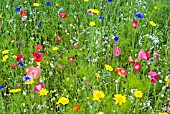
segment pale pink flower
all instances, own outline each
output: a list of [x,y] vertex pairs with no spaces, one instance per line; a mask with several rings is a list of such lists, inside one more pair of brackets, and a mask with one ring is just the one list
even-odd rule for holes
[[144,60],[149,60],[150,58],[150,54],[149,53],[144,51],[145,50],[140,50],[140,52],[138,54],[138,59],[141,60],[141,59]]
[[40,67],[38,66],[36,67],[32,66],[28,69],[27,74],[27,75],[34,79],[38,78],[40,74]]

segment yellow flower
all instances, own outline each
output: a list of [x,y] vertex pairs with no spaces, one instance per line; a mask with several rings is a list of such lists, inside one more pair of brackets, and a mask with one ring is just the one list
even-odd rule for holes
[[65,97],[61,97],[56,104],[59,104],[60,103],[64,105],[69,103],[69,99]]
[[92,12],[97,14],[98,16],[99,14],[99,10],[95,9],[90,9]]
[[39,3],[33,3],[33,6],[37,7],[38,5],[39,7]]
[[0,14],[0,20],[2,18],[2,14]]
[[48,92],[50,92],[46,89],[42,88],[39,93],[41,95],[39,96],[47,95]]
[[36,62],[37,65],[40,65],[41,62]]
[[12,93],[16,93],[21,91],[21,89],[10,89],[9,92]]
[[100,100],[100,98],[104,98],[105,94],[101,91],[99,91],[97,90],[93,95],[93,100],[96,101],[100,102],[99,98]]
[[123,96],[120,94],[116,94],[113,99],[116,101],[116,104],[120,103],[118,104],[123,105],[121,104],[126,102],[126,96],[125,95]]
[[134,97],[141,98],[142,98],[143,93],[139,90],[140,91],[135,91],[134,95],[136,96]]
[[58,3],[54,4],[57,6],[55,7],[59,7],[59,4]]
[[95,113],[98,114],[104,114],[104,112],[97,112],[99,113]]
[[90,22],[89,25],[91,26],[95,26],[95,22]]
[[113,68],[109,65],[105,65],[105,69],[109,71],[113,71]]
[[89,0],[84,0],[84,2],[89,2]]
[[34,82],[33,78],[32,81],[31,79],[30,81],[23,83],[27,85],[35,83]]
[[170,83],[170,78],[166,77],[164,80],[167,82],[165,83]]
[[52,50],[54,51],[60,49],[58,47],[54,47]]
[[9,50],[6,50],[2,51],[2,54],[8,54],[9,52]]
[[3,58],[2,62],[6,62],[7,58],[8,60],[8,55],[4,55],[6,56],[3,56]]
[[97,74],[96,76],[97,80],[100,76],[100,74]]
[[13,55],[12,58],[17,58],[17,56],[15,55]]
[[156,26],[156,23],[153,21],[148,22],[153,26]]
[[159,114],[169,114],[166,112],[159,112]]

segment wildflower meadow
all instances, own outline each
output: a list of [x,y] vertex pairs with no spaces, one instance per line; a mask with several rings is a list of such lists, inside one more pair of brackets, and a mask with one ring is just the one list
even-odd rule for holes
[[170,0],[48,0],[0,0],[0,94],[0,114],[169,114],[170,112]]

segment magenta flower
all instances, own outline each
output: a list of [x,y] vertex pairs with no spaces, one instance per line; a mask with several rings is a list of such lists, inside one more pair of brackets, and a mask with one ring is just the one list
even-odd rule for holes
[[60,13],[60,17],[62,18],[66,18],[67,16],[67,14],[65,13]]
[[160,56],[159,51],[155,50],[154,49],[154,54],[156,58],[156,59],[160,59]]
[[43,83],[39,82],[34,88],[35,93],[36,92],[39,92],[41,89],[45,87]]
[[133,67],[135,71],[139,71],[140,69],[140,63],[139,62],[135,62],[133,65]]
[[149,78],[151,79],[151,83],[156,84],[157,80],[158,80],[159,76],[156,72],[149,72]]
[[138,54],[138,59],[141,60],[141,59],[144,60],[149,60],[150,58],[150,54],[149,53],[144,51],[145,50],[140,50],[140,52]]
[[32,66],[28,69],[27,74],[27,75],[34,79],[38,78],[40,74],[40,67],[38,66],[36,67]]
[[118,56],[121,54],[121,49],[118,47],[114,48],[115,49],[111,52],[115,55]]

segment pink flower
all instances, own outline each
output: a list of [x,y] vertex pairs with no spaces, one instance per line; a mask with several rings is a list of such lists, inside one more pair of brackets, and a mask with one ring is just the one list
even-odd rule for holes
[[121,49],[119,47],[115,47],[117,48],[113,48],[115,49],[112,51],[114,55],[119,56],[121,53]]
[[39,92],[41,89],[45,87],[43,83],[39,82],[34,88],[35,93],[36,92]]
[[132,64],[136,63],[135,62],[134,58],[130,57],[128,58],[128,62],[130,62]]
[[141,60],[139,59],[145,60],[149,60],[150,58],[150,54],[149,53],[144,51],[145,50],[140,50],[140,52],[138,54],[138,59]]
[[87,11],[89,15],[93,15],[93,13],[90,9],[88,10]]
[[140,69],[140,63],[139,62],[135,62],[133,65],[133,67],[135,71],[139,71]]
[[23,58],[22,54],[18,54],[15,56],[17,56],[16,60],[19,61],[21,61]]
[[56,41],[60,42],[61,41],[61,37],[60,36],[56,36]]
[[42,46],[40,44],[36,44],[35,47],[36,50],[38,51],[42,49]]
[[153,78],[157,80],[159,77],[159,75],[155,72],[149,72],[149,76],[152,80]]
[[88,80],[87,82],[86,80],[85,84],[89,84]]
[[71,56],[70,58],[69,56],[69,62],[73,62],[74,60],[75,59]]
[[62,18],[66,18],[67,16],[67,14],[65,13],[60,13],[60,17]]
[[36,67],[32,66],[28,69],[27,74],[27,75],[34,79],[38,78],[40,74],[40,67],[38,66]]

